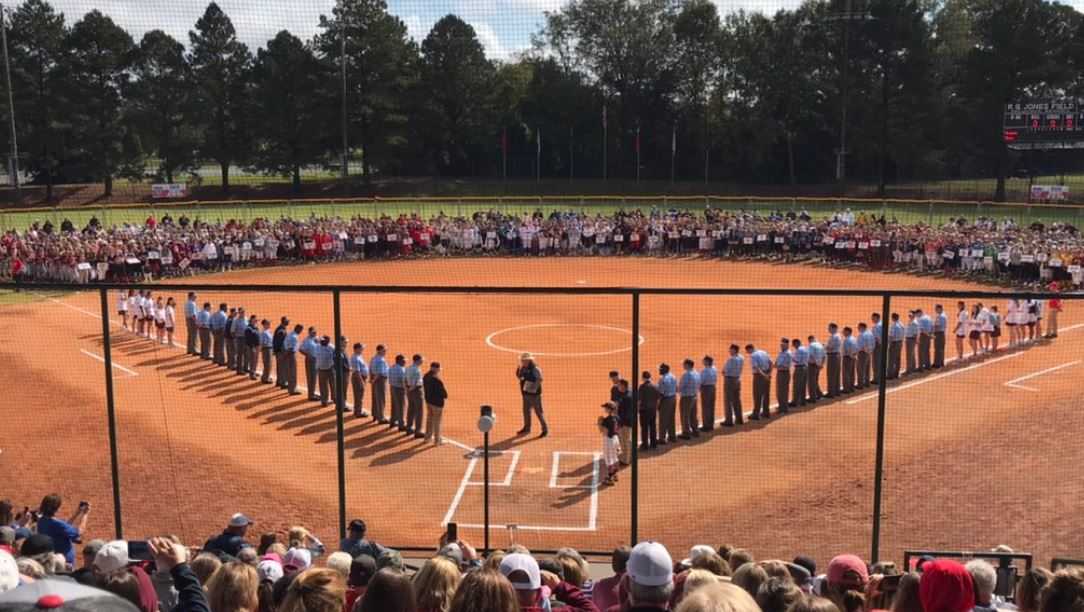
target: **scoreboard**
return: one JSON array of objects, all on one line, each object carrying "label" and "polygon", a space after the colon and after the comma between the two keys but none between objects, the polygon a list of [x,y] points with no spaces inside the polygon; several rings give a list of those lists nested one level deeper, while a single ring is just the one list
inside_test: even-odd
[{"label": "scoreboard", "polygon": [[1007,104],[1004,115],[1003,126],[1003,140],[1009,148],[1019,150],[1044,149],[1073,149],[1084,148],[1084,101],[1070,98],[1034,99]]}]

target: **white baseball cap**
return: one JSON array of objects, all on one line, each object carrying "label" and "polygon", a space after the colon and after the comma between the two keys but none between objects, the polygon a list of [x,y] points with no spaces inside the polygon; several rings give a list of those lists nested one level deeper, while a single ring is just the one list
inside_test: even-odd
[{"label": "white baseball cap", "polygon": [[0,593],[14,589],[19,585],[20,577],[16,561],[12,555],[4,550],[0,550]]},{"label": "white baseball cap", "polygon": [[663,545],[656,542],[640,542],[632,549],[627,566],[627,572],[631,580],[637,584],[650,587],[659,586],[671,583],[673,578],[673,564],[671,556]]},{"label": "white baseball cap", "polygon": [[241,513],[235,513],[231,518],[229,522],[229,527],[244,527],[254,522],[250,518],[245,515]]},{"label": "white baseball cap", "polygon": [[268,581],[275,583],[284,576],[284,569],[282,564],[272,559],[265,559],[260,561],[257,567],[258,576],[261,581]]},{"label": "white baseball cap", "polygon": [[689,557],[683,560],[682,564],[688,566],[694,561],[698,559],[710,557],[716,553],[715,549],[708,545],[704,545],[696,545],[691,548],[689,553]]},{"label": "white baseball cap", "polygon": [[[500,573],[510,580],[515,590],[536,590],[541,588],[541,579],[539,567],[537,561],[529,555],[517,553],[505,556],[500,565]],[[516,580],[512,580],[511,576],[517,572],[522,574]]]},{"label": "white baseball cap", "polygon": [[96,570],[102,574],[107,574],[126,567],[130,563],[128,544],[125,540],[114,540],[103,545],[94,558],[93,565]]}]

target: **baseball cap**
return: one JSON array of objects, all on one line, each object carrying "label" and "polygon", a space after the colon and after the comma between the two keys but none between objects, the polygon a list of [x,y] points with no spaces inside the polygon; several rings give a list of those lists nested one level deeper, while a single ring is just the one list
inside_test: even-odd
[{"label": "baseball cap", "polygon": [[366,524],[363,520],[359,519],[353,519],[349,524],[349,530],[351,531],[366,532]]},{"label": "baseball cap", "polygon": [[135,605],[111,593],[79,584],[75,582],[49,578],[34,581],[34,582],[0,594],[0,612],[29,612],[46,609],[62,612],[140,612]]},{"label": "baseball cap", "polygon": [[40,534],[31,534],[25,541],[20,549],[22,556],[34,556],[45,553],[50,553],[55,552],[53,541],[48,535]]},{"label": "baseball cap", "polygon": [[128,543],[123,540],[115,540],[107,543],[99,550],[94,559],[93,564],[94,568],[99,572],[103,574],[109,573],[126,567],[129,563],[129,554]]},{"label": "baseball cap", "polygon": [[312,561],[312,556],[309,550],[301,548],[291,548],[286,554],[283,565],[285,570],[290,570],[291,573],[308,569],[311,565]]},{"label": "baseball cap", "polygon": [[827,580],[829,584],[839,584],[843,582],[847,573],[852,572],[856,573],[863,584],[869,580],[868,569],[864,561],[855,555],[851,554],[838,555],[830,561],[827,571]]},{"label": "baseball cap", "polygon": [[231,527],[244,527],[254,523],[251,519],[242,513],[236,513],[230,518],[229,525]]},{"label": "baseball cap", "polygon": [[446,545],[439,551],[438,556],[444,557],[450,559],[458,565],[463,565],[463,552],[459,545],[455,543],[450,543]]},{"label": "baseball cap", "polygon": [[529,555],[516,553],[505,556],[500,565],[500,571],[511,583],[516,590],[536,590],[541,588],[541,576],[537,561]]},{"label": "baseball cap", "polygon": [[525,352],[521,354],[520,359],[523,361],[533,360],[533,356],[530,352]]},{"label": "baseball cap", "polygon": [[627,566],[627,573],[632,581],[642,586],[660,586],[670,583],[673,578],[673,564],[671,556],[662,544],[648,541],[639,543],[632,549]]},{"label": "baseball cap", "polygon": [[715,549],[708,545],[695,545],[690,550],[688,558],[683,560],[682,564],[687,566],[697,559],[709,557],[716,553]]},{"label": "baseball cap", "polygon": [[6,551],[0,550],[0,593],[15,589],[19,584],[20,579],[17,564],[13,556]]},{"label": "baseball cap", "polygon": [[260,561],[257,567],[258,576],[261,582],[266,581],[274,583],[283,577],[284,573],[283,565],[277,561],[270,559],[265,559]]}]

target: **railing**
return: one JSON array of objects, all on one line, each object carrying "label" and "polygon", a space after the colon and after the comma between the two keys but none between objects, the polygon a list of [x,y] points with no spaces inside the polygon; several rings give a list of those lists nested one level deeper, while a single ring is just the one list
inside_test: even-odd
[{"label": "railing", "polygon": [[[605,370],[618,369],[629,380],[633,406],[640,406],[640,373],[663,359],[680,369],[680,357],[712,351],[722,377],[728,343],[769,347],[781,333],[803,338],[828,322],[879,313],[884,320],[922,305],[1027,300],[1054,296],[995,292],[523,287],[224,285],[218,284],[102,285],[89,289],[43,284],[21,286],[21,291],[72,290],[61,302],[84,329],[80,339],[100,346],[101,375],[81,384],[102,393],[99,405],[80,406],[84,440],[55,438],[48,448],[57,453],[99,459],[112,494],[108,509],[116,537],[172,532],[191,540],[214,533],[220,518],[254,506],[260,520],[306,523],[319,533],[344,535],[348,519],[362,514],[384,544],[426,551],[449,521],[494,549],[515,541],[544,551],[567,545],[598,552],[645,538],[660,539],[675,549],[717,539],[748,546],[761,554],[811,553],[821,558],[858,548],[873,561],[911,555],[907,546],[925,541],[961,551],[995,545],[1002,535],[1034,554],[1069,557],[1084,541],[1040,537],[1058,528],[1054,515],[1030,515],[1024,525],[996,521],[998,508],[1030,503],[1028,487],[1065,462],[1056,452],[1038,452],[1073,430],[1052,411],[1039,387],[1065,393],[1058,374],[1080,364],[1054,340],[1039,340],[954,364],[951,334],[944,368],[922,367],[922,351],[941,351],[936,334],[905,349],[919,352],[915,372],[893,379],[895,343],[884,325],[871,370],[878,383],[778,418],[780,405],[771,406],[772,420],[721,430],[723,406],[699,421],[715,431],[657,450],[633,445],[617,487],[603,487],[604,467],[593,410],[605,395]],[[178,320],[179,351],[119,329],[116,296],[132,288],[177,298],[179,320],[186,292],[198,292],[201,301],[237,303],[275,322],[280,315],[368,342],[368,358],[380,338],[394,338],[391,353],[419,351],[453,371],[451,440],[434,450],[353,416],[351,378],[333,376],[334,411],[184,356],[184,324]],[[532,342],[558,342],[530,330],[562,311],[566,321],[547,326],[576,328],[550,356],[540,350],[553,434],[545,442],[509,435],[521,411],[508,368],[492,364],[493,350],[517,353]],[[494,312],[515,312],[527,334],[519,341],[490,334],[479,354],[462,340],[468,320],[502,328]],[[1013,450],[1025,456],[1028,469],[988,489],[989,461],[1016,428]],[[489,454],[479,451],[471,428],[481,403],[496,406],[500,433]],[[66,487],[68,476],[45,462],[25,462],[25,480],[44,487]],[[5,445],[4,458],[18,462],[46,441],[16,439]],[[613,346],[570,350],[596,332],[613,335]],[[1044,428],[1014,426],[1020,412],[1047,420]],[[740,397],[749,406],[750,360],[746,358]],[[41,380],[25,380],[30,387],[55,388],[47,374],[34,370]],[[21,413],[8,421],[15,428],[40,416]],[[39,338],[58,331],[22,321]],[[694,330],[717,323],[731,337]],[[1062,295],[1068,313],[1084,296]],[[631,420],[631,440],[640,441],[640,419]],[[1049,478],[1080,479],[1076,472],[1051,472]],[[343,355],[336,355],[332,373],[341,373]],[[599,375],[602,393],[586,392]],[[440,317],[416,317],[430,306]],[[1008,457],[996,469],[1012,474]]]}]

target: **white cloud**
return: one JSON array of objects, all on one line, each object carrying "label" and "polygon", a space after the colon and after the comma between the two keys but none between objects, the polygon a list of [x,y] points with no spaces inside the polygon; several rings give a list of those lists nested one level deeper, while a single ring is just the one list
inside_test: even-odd
[{"label": "white cloud", "polygon": [[491,59],[504,59],[509,56],[509,52],[503,44],[497,34],[489,24],[485,22],[470,23],[474,29],[479,41],[485,49],[486,56]]}]

